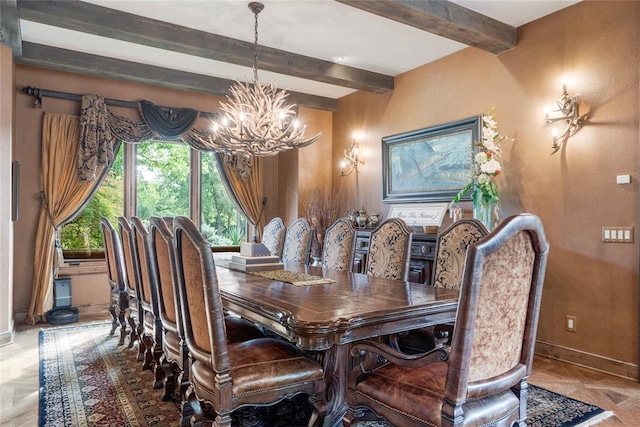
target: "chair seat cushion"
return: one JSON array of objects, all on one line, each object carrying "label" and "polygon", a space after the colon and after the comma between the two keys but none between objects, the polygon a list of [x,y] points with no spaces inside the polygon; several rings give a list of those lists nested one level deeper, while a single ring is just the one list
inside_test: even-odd
[{"label": "chair seat cushion", "polygon": [[381,367],[371,374],[365,379],[358,383],[356,391],[360,396],[380,403],[399,412],[411,414],[426,424],[432,423],[440,426],[440,416],[442,404],[442,399],[448,366],[445,362],[438,362],[423,368],[406,368],[396,365],[388,364]]},{"label": "chair seat cushion", "polygon": [[162,341],[164,354],[169,360],[177,363],[181,363],[181,340],[179,335],[173,331],[169,330],[165,330]]},{"label": "chair seat cushion", "polygon": [[[281,340],[269,338],[262,338],[228,346],[228,351],[231,368],[231,376],[233,381],[232,394],[238,396],[274,390],[321,379],[323,378],[323,371],[320,365],[305,357],[295,346]],[[215,372],[205,363],[194,361],[192,365],[192,379],[199,387],[214,395],[215,385]]]},{"label": "chair seat cushion", "polygon": [[155,317],[152,312],[144,310],[143,309],[144,315],[144,324],[143,322],[145,334],[146,333],[152,334],[154,330],[155,324]]},{"label": "chair seat cushion", "polygon": [[[358,383],[356,390],[360,399],[373,400],[372,409],[377,404],[390,408],[400,413],[411,414],[413,418],[427,425],[441,425],[441,418],[444,390],[448,367],[446,362],[437,362],[422,368],[408,368],[390,364],[383,366]],[[519,400],[511,390],[506,391],[486,398],[466,402],[462,408],[465,414],[464,425],[482,425],[486,422],[502,418],[507,419],[517,419],[519,404]]]},{"label": "chair seat cushion", "polygon": [[242,318],[227,315],[225,318],[225,326],[227,334],[227,343],[235,343],[247,341],[258,338],[263,338],[265,335],[250,322]]}]

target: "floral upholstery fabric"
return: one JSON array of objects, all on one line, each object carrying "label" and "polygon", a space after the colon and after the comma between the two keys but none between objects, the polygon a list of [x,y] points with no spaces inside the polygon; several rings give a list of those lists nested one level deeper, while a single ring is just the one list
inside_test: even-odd
[{"label": "floral upholstery fabric", "polygon": [[461,284],[467,250],[468,246],[476,242],[487,235],[488,231],[482,223],[476,220],[470,219],[466,219],[455,222],[448,228],[442,232],[438,238],[438,242],[435,261],[433,284],[436,287],[459,289]]},{"label": "floral upholstery fabric", "polygon": [[310,252],[311,238],[311,228],[308,222],[305,218],[298,218],[291,226],[287,228],[282,258],[283,263],[308,264]]},{"label": "floral upholstery fabric", "polygon": [[404,280],[407,272],[407,259],[410,247],[411,233],[406,224],[402,219],[396,218],[391,218],[386,220],[376,229],[371,234],[369,250],[365,270],[365,274],[389,279]]},{"label": "floral upholstery fabric", "polygon": [[286,229],[281,218],[275,217],[264,228],[262,242],[273,255],[281,258],[286,234]]},{"label": "floral upholstery fabric", "polygon": [[486,257],[482,271],[482,281],[480,287],[469,371],[469,382],[490,378],[509,370],[520,361],[526,323],[529,298],[535,258],[532,240],[527,232],[522,231],[515,235],[500,248]]},{"label": "floral upholstery fabric", "polygon": [[329,269],[343,271],[350,271],[353,260],[355,233],[355,229],[350,219],[346,218],[341,218],[328,228],[325,235],[322,257],[322,267]]}]

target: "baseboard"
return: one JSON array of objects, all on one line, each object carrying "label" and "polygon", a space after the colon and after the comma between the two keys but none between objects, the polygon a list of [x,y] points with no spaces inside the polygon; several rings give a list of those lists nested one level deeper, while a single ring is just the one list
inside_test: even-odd
[{"label": "baseboard", "polygon": [[15,334],[15,325],[12,325],[9,329],[9,331],[4,332],[0,334],[0,347],[13,343],[14,338]]},{"label": "baseboard", "polygon": [[554,359],[621,377],[635,381],[639,381],[639,376],[638,365],[605,357],[598,355],[541,341],[536,341],[535,354]]}]

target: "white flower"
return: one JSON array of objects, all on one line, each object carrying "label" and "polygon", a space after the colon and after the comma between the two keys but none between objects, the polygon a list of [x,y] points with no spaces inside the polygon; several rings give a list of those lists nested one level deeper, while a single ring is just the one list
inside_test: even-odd
[{"label": "white flower", "polygon": [[481,164],[482,164],[488,161],[488,157],[486,153],[484,152],[480,152],[476,154],[475,159],[476,163]]},{"label": "white flower", "polygon": [[488,183],[491,179],[491,177],[485,173],[483,173],[479,175],[477,179],[478,183],[478,184],[482,185]]},{"label": "white flower", "polygon": [[495,174],[500,172],[501,171],[501,167],[499,162],[494,159],[492,159],[480,165],[480,169],[485,173],[490,174]]}]

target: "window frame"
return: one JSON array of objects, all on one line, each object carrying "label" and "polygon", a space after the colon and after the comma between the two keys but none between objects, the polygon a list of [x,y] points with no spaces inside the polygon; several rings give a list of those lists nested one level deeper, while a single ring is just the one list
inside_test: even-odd
[{"label": "window frame", "polygon": [[[138,189],[137,176],[137,146],[140,144],[132,144],[122,143],[121,148],[123,151],[123,216],[130,218],[137,215],[137,193]],[[199,230],[201,226],[202,208],[202,152],[189,147],[190,152],[189,157],[190,174],[189,189],[189,216]],[[83,261],[87,261],[99,259],[104,259],[104,250],[102,250],[102,256],[90,256],[84,257],[68,256],[72,254],[78,254],[79,250],[63,250],[65,260],[70,259]],[[239,251],[239,245],[212,245],[212,251]],[[245,236],[249,235],[251,225],[247,219],[246,224]],[[166,141],[173,143],[173,141]]]}]

